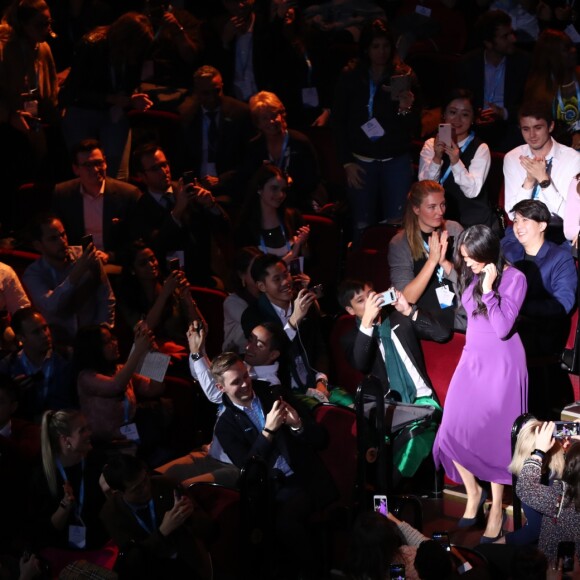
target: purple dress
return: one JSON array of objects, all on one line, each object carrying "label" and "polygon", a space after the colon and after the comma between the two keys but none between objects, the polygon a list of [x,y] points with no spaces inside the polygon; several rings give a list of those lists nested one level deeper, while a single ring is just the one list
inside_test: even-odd
[{"label": "purple dress", "polygon": [[509,267],[504,271],[499,287],[501,305],[492,291],[483,295],[482,299],[487,308],[488,315],[472,316],[475,305],[472,294],[476,278],[466,289],[461,299],[468,314],[466,342],[462,355],[451,381],[445,403],[442,421],[433,448],[435,464],[443,466],[447,475],[455,481],[460,482],[461,478],[452,461],[457,462],[481,480],[511,485],[511,474],[506,470],[511,460],[511,431],[514,420],[521,414],[527,411],[527,374],[525,353],[519,335],[511,332],[525,297],[527,286],[525,276],[515,268]]}]

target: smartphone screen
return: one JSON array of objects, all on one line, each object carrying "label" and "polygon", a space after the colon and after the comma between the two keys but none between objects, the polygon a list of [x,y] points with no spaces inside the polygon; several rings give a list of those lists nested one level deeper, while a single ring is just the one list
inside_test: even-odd
[{"label": "smartphone screen", "polygon": [[439,130],[438,132],[439,140],[448,146],[451,146],[453,142],[452,137],[452,129],[451,124],[445,123],[441,123],[443,124],[439,124]]},{"label": "smartphone screen", "polygon": [[405,566],[401,564],[390,564],[390,580],[406,580],[405,570]]},{"label": "smartphone screen", "polygon": [[81,239],[81,244],[83,251],[92,243],[93,243],[93,235],[89,234],[84,236]]},{"label": "smartphone screen", "polygon": [[387,495],[374,495],[373,497],[374,507],[374,511],[386,517],[388,513]]},{"label": "smartphone screen", "polygon": [[446,551],[450,551],[451,550],[451,546],[448,532],[433,532],[432,537],[433,540],[438,542],[439,543],[444,547]]},{"label": "smartphone screen", "polygon": [[556,421],[554,423],[554,428],[553,437],[558,438],[564,438],[578,435],[580,432],[580,423],[576,422]]}]

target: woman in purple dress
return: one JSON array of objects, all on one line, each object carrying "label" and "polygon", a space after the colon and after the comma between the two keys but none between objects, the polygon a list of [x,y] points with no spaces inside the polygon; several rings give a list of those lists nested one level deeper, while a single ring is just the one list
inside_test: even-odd
[{"label": "woman in purple dress", "polygon": [[459,288],[468,318],[465,347],[451,382],[445,404],[442,422],[433,449],[436,465],[442,465],[450,478],[464,483],[467,494],[466,510],[458,525],[463,528],[474,524],[487,496],[476,479],[491,482],[492,504],[482,542],[492,542],[501,536],[503,486],[512,482],[507,468],[511,459],[510,436],[513,421],[527,410],[527,376],[525,354],[521,340],[514,330],[514,325],[526,293],[526,280],[522,273],[507,264],[501,255],[499,238],[486,226],[475,225],[462,232],[456,245],[455,266],[459,275]]}]

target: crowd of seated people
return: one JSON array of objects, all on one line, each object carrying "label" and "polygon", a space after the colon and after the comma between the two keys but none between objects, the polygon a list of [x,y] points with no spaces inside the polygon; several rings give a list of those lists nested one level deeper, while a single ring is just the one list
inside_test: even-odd
[{"label": "crowd of seated people", "polygon": [[[525,43],[513,31],[521,13],[507,9],[508,2],[479,2],[469,10],[450,0],[430,0],[423,40],[442,27],[436,6],[442,5],[464,20],[469,42],[445,61],[450,82],[427,88],[418,43],[396,24],[414,2],[328,2],[264,0],[197,2],[87,0],[64,7],[50,0],[4,0],[0,32],[0,141],[6,145],[0,165],[5,180],[0,200],[0,245],[22,248],[34,254],[25,269],[5,255],[0,264],[0,480],[0,505],[14,522],[14,534],[0,534],[0,554],[28,548],[60,568],[82,557],[107,568],[111,537],[119,548],[133,547],[125,562],[127,577],[167,572],[211,577],[205,546],[212,531],[200,507],[172,492],[176,482],[215,481],[235,488],[243,465],[255,453],[266,462],[278,545],[271,556],[274,577],[292,577],[317,566],[305,548],[312,534],[307,520],[332,502],[336,492],[318,455],[330,434],[313,421],[312,409],[322,402],[353,408],[355,395],[342,386],[331,347],[334,317],[346,311],[352,324],[339,341],[344,365],[377,376],[388,401],[432,408],[427,428],[395,446],[396,483],[410,480],[429,457],[445,405],[423,357],[421,341],[446,342],[467,328],[461,265],[473,259],[456,240],[471,226],[487,225],[501,241],[502,257],[525,275],[527,291],[515,324],[526,351],[530,398],[521,404],[541,420],[553,420],[574,397],[571,381],[559,364],[577,305],[577,245],[580,228],[579,18],[556,1],[543,2]],[[322,290],[314,263],[343,265],[346,254],[364,247],[364,229],[383,222],[393,226],[395,235],[382,246],[394,298],[388,304],[372,281],[345,274]],[[536,465],[518,466],[523,497],[535,512],[540,547],[553,559],[554,544],[539,535],[540,518],[552,496],[533,497]],[[321,258],[317,218],[342,231],[340,246]],[[48,193],[16,217],[13,212],[25,183]],[[387,560],[408,562],[408,577],[423,577],[408,550],[389,545]],[[193,299],[190,286],[220,303],[216,318]],[[24,515],[5,496],[22,497],[28,491],[33,499]],[[367,573],[352,560],[344,570],[348,578]],[[426,93],[439,95],[434,110],[424,108]],[[566,505],[566,521],[576,522],[578,508]],[[469,265],[481,290],[486,274]],[[223,352],[205,352],[215,336]],[[357,531],[384,523],[359,521]],[[550,451],[547,435],[537,449]],[[136,454],[139,460],[127,460],[120,452]],[[335,173],[341,187],[329,187]]]}]

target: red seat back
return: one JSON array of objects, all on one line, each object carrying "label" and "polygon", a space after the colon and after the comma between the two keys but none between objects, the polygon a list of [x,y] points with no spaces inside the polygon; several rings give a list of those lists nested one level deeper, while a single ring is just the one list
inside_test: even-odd
[{"label": "red seat back", "polygon": [[331,382],[341,387],[354,395],[358,385],[363,379],[363,374],[352,367],[346,359],[344,350],[341,344],[341,337],[347,333],[354,327],[355,319],[353,315],[344,314],[337,319],[330,335],[330,346],[332,361],[332,369]]}]

